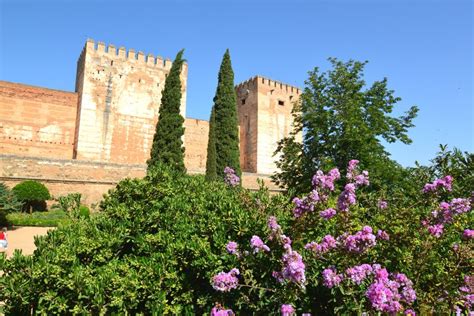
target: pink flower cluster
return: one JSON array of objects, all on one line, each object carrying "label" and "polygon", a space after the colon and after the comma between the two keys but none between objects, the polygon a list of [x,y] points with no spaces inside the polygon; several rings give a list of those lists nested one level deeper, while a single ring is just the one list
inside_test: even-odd
[{"label": "pink flower cluster", "polygon": [[389,236],[388,233],[382,230],[378,230],[377,234],[377,238],[381,240],[389,240]]},{"label": "pink flower cluster", "polygon": [[461,293],[460,302],[462,302],[465,308],[470,311],[471,309],[474,305],[474,275],[466,275],[464,279],[464,285],[459,288],[459,290]]},{"label": "pink flower cluster", "polygon": [[391,279],[385,268],[382,268],[378,265],[372,265],[373,272],[375,278],[373,283],[369,287],[365,295],[369,298],[373,308],[379,311],[389,313],[396,313],[403,310],[402,302],[411,305],[416,299],[416,293],[413,288],[413,283],[405,274],[399,273],[393,274]]},{"label": "pink flower cluster", "polygon": [[388,206],[388,205],[387,201],[383,200],[379,200],[378,203],[378,208],[382,209],[382,210],[387,208]]},{"label": "pink flower cluster", "polygon": [[423,193],[436,192],[440,189],[443,188],[448,191],[452,191],[452,187],[453,177],[449,175],[446,176],[442,178],[438,179],[437,178],[434,182],[425,184],[424,188],[423,189]]},{"label": "pink flower cluster", "polygon": [[378,231],[376,237],[372,232],[372,228],[369,226],[364,226],[363,229],[352,235],[345,233],[340,236],[336,239],[330,235],[325,236],[319,244],[313,241],[305,245],[305,249],[312,251],[319,256],[339,247],[349,252],[356,253],[363,253],[368,249],[376,245],[376,239],[389,240],[389,235],[385,231],[381,230]]},{"label": "pink flower cluster", "polygon": [[463,237],[467,239],[473,239],[474,237],[474,230],[469,229],[465,229],[463,233]]},{"label": "pink flower cluster", "polygon": [[450,224],[455,216],[464,213],[471,211],[471,204],[469,199],[455,198],[449,203],[445,202],[441,202],[438,208],[431,212],[431,216],[429,218],[422,221],[423,226],[425,226],[430,234],[438,238],[443,234],[444,229],[445,225]]},{"label": "pink flower cluster", "polygon": [[327,252],[333,249],[337,248],[337,244],[336,240],[333,236],[329,235],[325,235],[327,236],[324,236],[321,242],[322,243],[311,242],[305,245],[305,249],[306,249],[310,250],[319,255],[325,254]]},{"label": "pink flower cluster", "polygon": [[270,248],[266,245],[263,242],[259,236],[255,235],[253,236],[252,237],[250,242],[251,248],[252,248],[254,253],[257,253],[261,251],[266,252],[270,251]]},{"label": "pink flower cluster", "polygon": [[213,286],[215,290],[223,292],[227,292],[231,290],[236,288],[238,285],[238,279],[237,277],[240,273],[238,269],[234,268],[227,272],[221,272],[214,276],[212,280]]},{"label": "pink flower cluster", "polygon": [[372,232],[372,228],[369,226],[364,226],[362,230],[357,232],[353,235],[344,235],[340,236],[339,240],[344,246],[347,251],[354,253],[360,253],[364,252],[368,249],[376,245],[376,236]]},{"label": "pink flower cluster", "polygon": [[299,217],[303,215],[304,213],[309,212],[313,212],[315,204],[320,201],[319,193],[315,190],[311,190],[313,191],[307,196],[301,199],[297,197],[293,198],[293,202],[295,205],[294,210],[293,208],[293,213],[295,217]]},{"label": "pink flower cluster", "polygon": [[[278,234],[280,231],[281,233],[281,226],[279,225],[275,216],[270,216],[267,221],[268,228],[269,228],[271,232],[271,236]],[[271,237],[270,238],[271,240]]]},{"label": "pink flower cluster", "polygon": [[313,212],[315,204],[319,202],[323,202],[327,200],[329,192],[334,191],[334,182],[340,178],[339,169],[335,168],[330,170],[326,176],[321,170],[317,171],[312,180],[313,189],[308,196],[301,199],[296,197],[292,200],[295,205],[293,212],[295,217],[299,217],[308,212]]},{"label": "pink flower cluster", "polygon": [[305,265],[300,254],[296,251],[292,250],[290,246],[286,246],[286,253],[282,256],[283,267],[281,272],[277,272],[274,274],[279,280],[284,279],[299,285],[303,286],[306,281],[305,274]]},{"label": "pink flower cluster", "polygon": [[[338,169],[334,168],[326,175],[320,170],[317,171],[312,180],[313,190],[308,196],[301,198],[296,197],[292,200],[295,205],[293,212],[295,217],[299,217],[308,212],[313,212],[315,205],[319,202],[323,202],[327,201],[329,193],[335,190],[334,182],[340,178],[340,173]],[[367,171],[357,172],[358,160],[351,160],[348,165],[348,169],[347,178],[349,182],[345,186],[338,199],[338,209],[341,211],[348,211],[350,205],[356,204],[356,195],[355,191],[358,187],[369,185],[369,176]],[[327,220],[335,216],[336,214],[336,210],[329,208],[319,213],[321,217]]]},{"label": "pink flower cluster", "polygon": [[323,282],[324,286],[325,286],[329,288],[333,288],[334,286],[338,286],[343,280],[343,274],[337,274],[337,272],[335,268],[331,267],[327,268],[322,271]]},{"label": "pink flower cluster", "polygon": [[283,234],[281,227],[277,222],[275,216],[270,216],[267,222],[267,224],[270,230],[270,234],[269,239],[271,240],[276,239],[283,247],[285,251],[282,257],[282,271],[273,271],[272,275],[277,281],[282,282],[285,280],[295,283],[303,287],[306,280],[305,275],[305,265],[300,254],[292,249],[291,244],[292,243],[291,239]]},{"label": "pink flower cluster", "polygon": [[340,174],[339,169],[335,168],[331,170],[330,170],[327,175],[323,175],[325,174],[320,170],[318,170],[312,179],[312,183],[313,187],[318,189],[322,192],[327,191],[334,191],[334,182],[339,179],[340,179]]},{"label": "pink flower cluster", "polygon": [[356,202],[356,195],[355,191],[356,187],[354,183],[349,183],[345,185],[344,189],[341,193],[338,198],[337,206],[340,211],[347,212],[349,209],[350,205],[354,205]]},{"label": "pink flower cluster", "polygon": [[368,171],[363,171],[359,174],[357,171],[357,167],[360,161],[356,160],[351,160],[348,165],[348,169],[346,177],[349,182],[345,185],[344,189],[339,196],[337,204],[339,210],[345,212],[349,210],[350,205],[354,205],[357,199],[355,191],[358,187],[363,186],[369,186],[369,176]]},{"label": "pink flower cluster", "polygon": [[345,272],[346,278],[350,279],[350,280],[359,285],[360,284],[370,275],[372,274],[373,270],[371,265],[367,264],[364,264],[360,265],[348,268]]},{"label": "pink flower cluster", "polygon": [[227,253],[238,255],[238,245],[237,243],[233,241],[229,241],[227,245],[226,246],[226,250],[229,252]]},{"label": "pink flower cluster", "polygon": [[336,211],[336,210],[332,208],[327,208],[329,209],[324,210],[319,213],[320,216],[326,220],[328,220],[335,216],[337,212]]},{"label": "pink flower cluster", "polygon": [[323,283],[326,287],[331,288],[338,285],[345,280],[349,280],[359,285],[370,276],[374,277],[373,281],[367,289],[366,294],[370,301],[373,308],[379,311],[389,313],[396,313],[403,310],[402,302],[411,305],[416,299],[416,294],[414,290],[412,281],[404,274],[400,273],[392,274],[390,278],[388,271],[377,264],[370,265],[368,264],[364,264],[346,269],[345,274],[338,274],[336,269],[332,267],[322,271]]},{"label": "pink flower cluster", "polygon": [[240,178],[235,174],[235,170],[229,167],[225,167],[224,172],[225,175],[224,180],[226,184],[232,187],[238,186],[240,183]]},{"label": "pink flower cluster", "polygon": [[290,316],[295,314],[295,310],[292,305],[288,304],[282,304],[281,307],[281,315],[284,316]]},{"label": "pink flower cluster", "polygon": [[211,312],[211,316],[231,316],[235,315],[231,309],[225,309],[220,306],[216,306],[212,308]]}]

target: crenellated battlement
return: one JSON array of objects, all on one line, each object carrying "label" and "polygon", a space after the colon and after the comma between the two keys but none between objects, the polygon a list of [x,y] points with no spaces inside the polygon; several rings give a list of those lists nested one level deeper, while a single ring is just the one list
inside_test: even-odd
[{"label": "crenellated battlement", "polygon": [[284,83],[279,81],[273,80],[263,76],[259,75],[257,75],[245,81],[240,83],[235,87],[236,89],[247,88],[247,89],[258,84],[262,84],[274,88],[281,90],[283,92],[292,93],[296,93],[298,96],[301,92],[301,89],[295,86]]},{"label": "crenellated battlement", "polygon": [[[110,58],[123,61],[128,61],[134,63],[141,64],[150,67],[155,67],[162,68],[168,70],[171,68],[172,62],[169,58],[164,59],[160,56],[155,57],[152,53],[146,54],[141,51],[136,52],[135,49],[131,48],[127,50],[126,48],[122,46],[117,49],[115,45],[113,44],[106,45],[105,43],[100,41],[96,42],[91,39],[87,39],[86,43],[80,55],[78,62],[79,63],[83,60],[86,54],[91,53],[107,56]],[[188,66],[185,62],[183,68],[185,68]]]}]

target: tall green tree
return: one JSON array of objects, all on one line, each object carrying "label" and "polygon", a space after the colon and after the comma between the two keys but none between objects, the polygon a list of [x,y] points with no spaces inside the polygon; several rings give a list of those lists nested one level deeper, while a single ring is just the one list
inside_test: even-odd
[{"label": "tall green tree", "polygon": [[209,124],[208,145],[207,149],[206,172],[206,179],[209,181],[213,181],[217,179],[216,160],[216,149],[215,126],[215,112],[213,107],[211,114]]},{"label": "tall green tree", "polygon": [[[330,58],[332,69],[322,72],[317,68],[309,72],[309,77],[305,82],[305,88],[298,103],[294,105],[293,114],[296,127],[290,136],[280,141],[276,153],[282,154],[276,164],[281,170],[272,177],[280,186],[293,188],[300,192],[308,191],[312,175],[319,169],[325,170],[332,167],[338,167],[345,174],[347,162],[352,159],[359,159],[361,167],[370,171],[375,185],[388,184],[403,176],[404,171],[402,167],[392,160],[381,142],[382,139],[390,143],[397,141],[410,145],[411,141],[407,134],[408,128],[415,126],[411,123],[418,113],[418,107],[413,106],[403,115],[399,117],[390,116],[394,107],[401,99],[395,96],[393,90],[388,89],[386,77],[380,81],[376,81],[368,88],[363,78],[363,72],[366,62],[351,61],[345,62]],[[303,143],[296,142],[296,136],[299,132],[303,134]]]},{"label": "tall green tree", "polygon": [[181,97],[182,97],[180,76],[182,67],[184,61],[182,57],[184,50],[178,52],[166,79],[164,88],[162,93],[161,104],[159,112],[159,118],[157,123],[152,145],[150,158],[147,162],[148,170],[153,167],[159,164],[167,165],[179,171],[185,172],[184,157],[184,150],[182,138],[184,134],[184,126],[183,128],[184,119],[180,113]]},{"label": "tall green tree", "polygon": [[230,167],[234,169],[237,175],[241,175],[239,145],[237,105],[236,104],[236,94],[234,86],[234,75],[228,48],[223,57],[218,76],[218,84],[216,94],[214,98],[215,126],[214,125],[216,158],[216,171],[218,178],[224,178],[224,171],[225,167]]}]

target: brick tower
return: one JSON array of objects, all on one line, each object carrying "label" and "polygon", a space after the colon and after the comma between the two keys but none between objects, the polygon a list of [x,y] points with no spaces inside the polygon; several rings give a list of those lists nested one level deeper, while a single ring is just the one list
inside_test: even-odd
[{"label": "brick tower", "polygon": [[243,171],[247,172],[263,174],[273,174],[277,169],[274,161],[279,158],[273,156],[277,146],[277,142],[283,138],[289,135],[292,129],[293,119],[291,112],[294,104],[299,99],[301,92],[299,88],[260,76],[256,76],[236,86],[237,102],[240,130],[240,151],[241,167]]},{"label": "brick tower", "polygon": [[[106,48],[105,43],[88,40],[78,60],[76,79],[76,91],[78,95],[78,106],[74,152],[74,159],[122,163],[142,164],[148,159],[158,117],[161,95],[167,75],[171,67],[171,61],[149,55],[145,56],[143,52],[136,53],[133,49],[127,50],[121,46],[118,50],[112,44]],[[181,76],[182,82],[182,89],[181,114],[185,118],[186,99],[187,64],[184,64]]]}]

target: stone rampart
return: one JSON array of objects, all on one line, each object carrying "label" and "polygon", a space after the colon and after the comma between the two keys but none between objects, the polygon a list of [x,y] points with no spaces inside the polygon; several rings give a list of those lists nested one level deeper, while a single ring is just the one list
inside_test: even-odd
[{"label": "stone rampart", "polygon": [[[36,180],[46,185],[54,197],[76,192],[82,193],[83,203],[88,205],[99,202],[104,194],[121,180],[127,178],[143,177],[146,172],[146,165],[142,164],[123,164],[111,163],[91,162],[68,159],[61,159],[39,158],[0,154],[0,181],[11,187],[24,180]],[[257,179],[261,178],[273,193],[281,191],[272,183],[267,175],[261,175],[249,173],[244,173],[242,177],[243,186],[250,189],[258,189]],[[192,174],[203,173],[199,170],[193,170],[189,169],[188,172]]]},{"label": "stone rampart", "polygon": [[38,156],[68,159],[72,158],[75,128],[76,124],[77,101],[78,95],[74,93],[15,83],[0,81],[0,154],[13,154],[29,156]]}]

